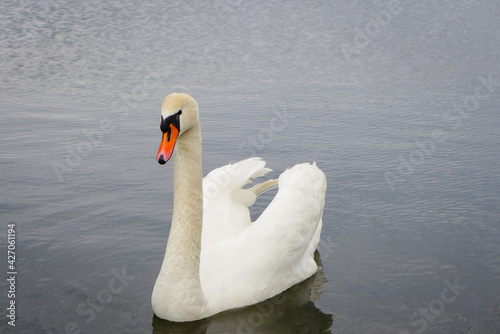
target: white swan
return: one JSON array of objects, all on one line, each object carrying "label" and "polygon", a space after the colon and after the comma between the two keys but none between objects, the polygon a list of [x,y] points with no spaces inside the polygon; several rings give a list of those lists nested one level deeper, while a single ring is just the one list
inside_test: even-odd
[{"label": "white swan", "polygon": [[154,312],[160,318],[178,322],[199,320],[226,310],[250,305],[272,297],[313,275],[318,269],[313,257],[320,238],[326,187],[326,176],[315,164],[299,164],[283,172],[279,178],[279,190],[274,199],[255,222],[251,222],[248,207],[254,203],[257,195],[277,184],[275,180],[267,181],[249,188],[243,188],[252,178],[261,176],[270,171],[260,158],[252,158],[216,169],[203,178],[201,163],[201,134],[197,102],[190,96],[182,93],[174,93],[167,96],[162,104],[161,119],[162,140],[157,156],[158,163],[163,164],[174,154],[174,203],[171,229],[162,266],[152,293],[152,304]]}]

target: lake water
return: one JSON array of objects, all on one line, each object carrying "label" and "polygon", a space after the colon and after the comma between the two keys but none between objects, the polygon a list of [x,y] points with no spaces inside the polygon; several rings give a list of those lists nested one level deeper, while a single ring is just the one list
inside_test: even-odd
[{"label": "lake water", "polygon": [[[146,1],[5,1],[0,4],[0,134],[0,203],[2,271],[7,279],[7,224],[16,224],[16,327],[8,325],[9,285],[2,281],[0,330],[6,333],[500,333],[500,4],[492,1],[271,1],[258,3],[238,1],[172,1],[161,3]],[[160,140],[159,116],[162,99],[172,91],[184,91],[197,98],[201,111],[204,172],[252,156],[261,156],[273,170],[272,177],[298,162],[315,161],[329,179],[320,252],[323,270],[314,277],[271,301],[190,324],[173,324],[154,317],[149,298],[163,258],[172,212],[172,163],[162,167],[154,160]],[[252,213],[256,217],[273,194],[265,194]]]}]

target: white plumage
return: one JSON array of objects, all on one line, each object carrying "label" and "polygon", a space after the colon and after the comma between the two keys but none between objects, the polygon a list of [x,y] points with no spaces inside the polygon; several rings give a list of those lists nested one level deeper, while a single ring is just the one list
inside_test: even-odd
[{"label": "white plumage", "polygon": [[[152,300],[153,308],[157,316],[174,321],[191,321],[207,317],[225,310],[253,304],[272,297],[313,275],[318,269],[313,257],[320,237],[327,179],[324,174],[315,164],[304,163],[293,166],[281,174],[278,181],[279,190],[274,199],[255,222],[251,222],[249,208],[260,193],[276,185],[276,180],[269,180],[254,186],[247,185],[255,178],[263,176],[270,170],[260,158],[252,158],[215,169],[202,180],[201,173],[201,140],[197,104],[189,95],[173,93],[166,98],[162,106],[162,115],[164,119],[181,109],[179,134],[174,152],[174,210],[171,230],[164,261],[153,292]],[[157,157],[163,162],[161,146]]]}]

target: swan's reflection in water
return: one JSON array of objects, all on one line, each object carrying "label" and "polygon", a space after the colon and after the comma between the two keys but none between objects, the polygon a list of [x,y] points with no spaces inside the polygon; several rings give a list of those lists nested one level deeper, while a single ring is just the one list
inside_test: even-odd
[{"label": "swan's reflection in water", "polygon": [[[235,310],[226,311],[212,317],[198,321],[186,323],[177,323],[163,320],[155,316],[153,318],[153,334],[234,334],[269,334],[292,333],[306,333],[311,334],[328,333],[333,321],[332,315],[324,313],[316,307],[313,301],[319,298],[322,286],[326,281],[323,271],[319,270],[317,274],[305,281],[272,298],[255,305]],[[318,264],[321,264],[317,251],[315,257]]]}]

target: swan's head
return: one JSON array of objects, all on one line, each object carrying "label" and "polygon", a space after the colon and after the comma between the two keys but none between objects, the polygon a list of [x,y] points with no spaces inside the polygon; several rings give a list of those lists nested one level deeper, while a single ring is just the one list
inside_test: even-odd
[{"label": "swan's head", "polygon": [[165,98],[162,104],[161,111],[161,119],[160,128],[162,132],[162,138],[159,150],[157,154],[157,161],[161,164],[165,164],[171,157],[178,137],[188,130],[193,126],[198,123],[199,117],[198,104],[190,95],[183,93],[172,93]]}]

